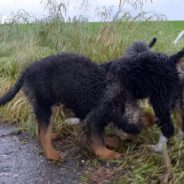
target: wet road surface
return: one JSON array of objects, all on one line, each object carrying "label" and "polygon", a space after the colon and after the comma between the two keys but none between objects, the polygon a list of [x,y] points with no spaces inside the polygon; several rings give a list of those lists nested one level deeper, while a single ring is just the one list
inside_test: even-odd
[{"label": "wet road surface", "polygon": [[78,163],[74,160],[76,159],[68,158],[62,163],[56,164],[52,162],[46,160],[43,156],[39,154],[40,148],[36,140],[31,138],[24,133],[18,133],[16,125],[4,124],[0,124],[0,184],[80,184],[80,176],[83,174],[84,168],[79,168]]}]

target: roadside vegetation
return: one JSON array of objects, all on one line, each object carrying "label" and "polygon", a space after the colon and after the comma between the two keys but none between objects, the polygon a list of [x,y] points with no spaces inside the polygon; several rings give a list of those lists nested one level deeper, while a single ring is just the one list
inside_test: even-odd
[{"label": "roadside vegetation", "polygon": [[[0,24],[0,95],[3,95],[15,82],[22,70],[28,66],[32,62],[47,56],[65,51],[81,54],[91,58],[97,63],[101,63],[121,56],[126,48],[134,41],[139,40],[143,40],[149,42],[153,37],[157,37],[158,41],[153,49],[167,53],[172,53],[184,46],[183,41],[176,45],[173,44],[174,40],[180,31],[184,29],[184,21],[167,21],[164,16],[143,12],[138,12],[135,16],[124,10],[122,1],[119,2],[119,11],[115,15],[107,8],[101,9],[98,13],[100,20],[112,20],[101,22],[88,22],[86,17],[79,16],[74,19],[66,19],[67,9],[63,1],[46,0],[42,2],[46,10],[48,10],[48,17],[39,20],[28,13],[22,10],[18,12],[10,17],[8,23]],[[85,176],[80,179],[85,182],[105,183],[107,178],[112,183],[123,184],[130,183],[134,184],[153,183],[163,183],[165,174],[166,167],[161,155],[149,151],[145,145],[156,143],[158,136],[158,130],[156,126],[144,131],[133,143],[122,142],[118,149],[123,155],[121,160],[108,163],[117,166],[104,169],[104,162],[96,159],[93,157],[88,158],[88,167]],[[0,109],[0,116],[1,122],[17,122],[22,130],[29,131],[30,135],[35,135],[35,121],[28,103],[22,92],[20,92],[15,99]],[[173,138],[174,146],[168,150],[172,165],[172,172],[167,183],[183,183],[184,173],[184,142],[177,143]],[[71,114],[61,111],[57,113],[60,115],[56,118],[57,124],[56,130],[61,128],[63,119]],[[137,10],[140,5],[147,2],[139,0],[135,2],[126,0],[126,3],[133,7]],[[82,131],[76,128],[67,131],[74,140],[77,136],[76,131]],[[99,181],[96,181],[96,176],[98,176]],[[96,173],[94,177],[91,173]]]}]

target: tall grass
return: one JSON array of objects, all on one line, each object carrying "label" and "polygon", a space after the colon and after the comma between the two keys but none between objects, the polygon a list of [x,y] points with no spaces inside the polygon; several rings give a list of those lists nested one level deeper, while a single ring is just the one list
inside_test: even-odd
[{"label": "tall grass", "polygon": [[[141,12],[133,16],[124,10],[124,3],[128,3],[135,8],[141,5],[147,1],[142,0],[138,1],[119,1],[119,8],[117,14],[112,14],[103,8],[98,14],[102,20],[113,20],[104,22],[95,22],[91,23],[86,21],[86,19],[76,18],[72,21],[66,21],[67,6],[61,1],[47,0],[42,3],[49,13],[44,19],[40,20],[31,16],[24,11],[20,11],[15,15],[9,19],[9,23],[0,25],[0,95],[3,95],[15,82],[22,70],[27,67],[30,63],[43,57],[65,51],[78,53],[86,56],[92,58],[95,62],[100,63],[116,58],[122,55],[124,51],[133,41],[142,40],[149,42],[151,38],[157,36],[158,42],[155,47],[155,50],[168,53],[173,53],[184,45],[184,42],[176,46],[172,44],[181,27],[174,28],[178,23],[163,21],[163,17],[157,15],[153,15],[149,13]],[[138,147],[141,141],[144,144],[156,142],[157,132],[156,127],[145,132],[132,144],[126,144],[122,146],[121,152],[125,153],[126,160],[119,161],[119,169],[115,179],[117,184],[124,183],[158,183],[158,177],[164,173],[163,161],[159,155],[151,154],[144,148]],[[15,98],[15,99],[0,109],[0,119],[3,121],[15,121],[19,123],[22,128],[34,134],[35,130],[34,118],[31,112],[31,109],[23,93],[21,91]],[[182,159],[184,143],[176,145],[170,152],[171,159],[174,163],[173,169],[177,180],[171,180],[171,183],[182,183],[184,166]],[[57,118],[60,125],[63,117]],[[156,19],[158,21],[152,21]]]}]

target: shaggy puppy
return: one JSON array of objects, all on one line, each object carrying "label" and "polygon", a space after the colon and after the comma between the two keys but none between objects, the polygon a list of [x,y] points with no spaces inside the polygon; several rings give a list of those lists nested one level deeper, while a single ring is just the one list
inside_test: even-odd
[{"label": "shaggy puppy", "polygon": [[[181,66],[178,65],[177,68],[178,74],[179,72],[179,77],[180,81],[179,83],[179,87],[175,96],[172,103],[172,107],[171,107],[175,117],[177,125],[178,125],[179,129],[179,139],[183,139],[184,137],[184,116],[184,102],[183,100],[184,96],[183,91],[184,93],[184,71],[183,71]],[[130,47],[126,49],[124,56],[125,57],[135,57],[143,52],[147,51],[151,51],[150,48],[152,45],[153,47],[156,42],[156,38],[153,38],[149,45],[149,46],[145,44],[147,43],[141,42],[134,42]],[[180,63],[179,59],[177,63]]]},{"label": "shaggy puppy", "polygon": [[73,111],[77,117],[86,123],[87,127],[90,144],[95,154],[106,159],[116,159],[120,157],[120,154],[114,151],[107,149],[104,145],[103,132],[105,127],[109,122],[113,122],[117,127],[128,133],[139,133],[140,129],[137,126],[139,125],[129,124],[127,119],[124,115],[125,107],[124,105],[129,97],[129,95],[122,82],[119,73],[116,75],[106,74],[104,70],[87,58],[82,56],[66,53],[47,57],[39,61],[35,62],[25,70],[15,84],[0,100],[0,106],[4,105],[14,97],[18,91],[22,88],[29,100],[33,108],[38,124],[38,136],[45,155],[48,159],[57,160],[64,157],[62,152],[56,151],[51,142],[52,136],[52,108],[56,105],[60,103]]},{"label": "shaggy puppy", "polygon": [[[183,95],[184,89],[184,72],[181,66],[179,65],[177,65],[177,70],[179,74],[179,80],[180,78],[179,87],[172,103],[172,110],[174,114],[176,121],[177,124],[179,128],[179,139],[183,139],[184,137],[184,116],[184,103],[183,98],[184,100],[184,93]],[[142,42],[135,42],[128,48],[127,48],[125,52],[124,57],[135,57],[143,52],[147,51],[151,51],[150,49],[156,42],[156,38],[153,38],[149,45],[149,47],[146,43]],[[120,131],[118,130],[118,134],[119,133]],[[179,63],[180,63],[179,59],[178,62]],[[126,135],[125,132],[124,134]]]},{"label": "shaggy puppy", "polygon": [[[138,100],[131,99],[131,101],[125,103],[125,115],[129,121],[130,122],[136,124],[140,123],[144,126],[142,127],[147,127],[152,125],[157,122],[157,118],[150,113],[145,111],[141,108],[140,107],[137,101]],[[148,44],[142,41],[137,41],[133,43],[126,49],[124,54],[123,56],[124,58],[133,57],[138,57],[136,56],[146,51],[151,51],[150,49],[154,46],[157,40],[158,39],[154,38],[149,42],[151,43]],[[115,134],[123,140],[131,139],[135,136],[124,132],[116,127],[115,128]],[[113,62],[111,60],[110,62],[104,63],[100,65],[105,71],[107,73],[109,72],[111,65]]]},{"label": "shaggy puppy", "polygon": [[171,56],[168,56],[164,54],[155,52],[147,51],[137,54],[136,57],[128,57],[120,58],[109,64],[108,71],[110,75],[117,76],[121,79],[122,85],[124,87],[125,95],[125,102],[128,94],[135,100],[148,98],[153,108],[157,118],[159,118],[158,125],[161,129],[162,135],[161,133],[160,138],[158,144],[153,146],[154,150],[161,151],[163,146],[167,141],[167,140],[173,136],[174,129],[170,115],[170,113],[172,106],[173,100],[178,92],[179,87],[180,83],[177,70],[176,65],[180,58],[184,56],[184,49]]}]

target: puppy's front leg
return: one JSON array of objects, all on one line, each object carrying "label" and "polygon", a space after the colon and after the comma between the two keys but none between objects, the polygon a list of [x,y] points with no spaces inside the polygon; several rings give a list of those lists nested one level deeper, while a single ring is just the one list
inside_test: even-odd
[{"label": "puppy's front leg", "polygon": [[148,145],[148,147],[152,150],[156,152],[162,152],[164,148],[165,145],[166,147],[168,139],[164,136],[163,135],[161,132],[160,135],[158,143],[155,145]]},{"label": "puppy's front leg", "polygon": [[157,123],[161,130],[160,139],[159,137],[159,142],[155,145],[148,146],[150,147],[155,151],[159,152],[163,151],[164,145],[165,147],[169,139],[173,136],[174,132],[174,127],[171,118],[170,107],[169,109],[170,103],[165,103],[168,101],[162,101],[162,99],[151,99],[151,101],[150,101],[152,105],[156,115],[157,118],[158,116],[159,121]]}]

